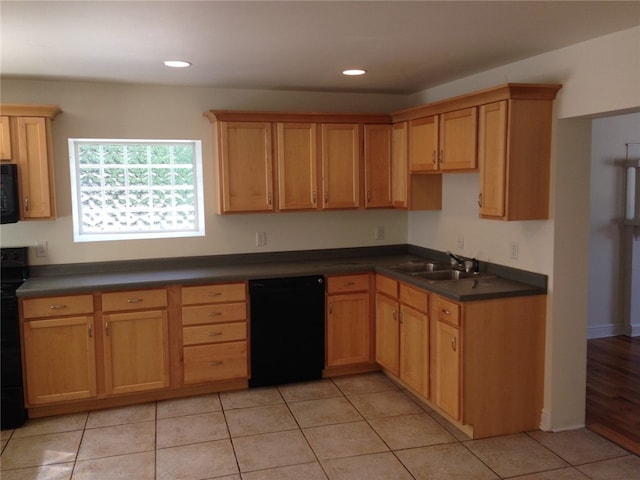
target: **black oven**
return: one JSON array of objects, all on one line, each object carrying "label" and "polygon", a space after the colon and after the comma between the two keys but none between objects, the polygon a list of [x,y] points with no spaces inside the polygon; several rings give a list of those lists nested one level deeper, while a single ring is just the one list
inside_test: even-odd
[{"label": "black oven", "polygon": [[19,204],[18,189],[17,164],[2,164],[0,167],[0,206],[1,212],[0,219],[2,224],[11,223],[16,223],[19,219]]}]

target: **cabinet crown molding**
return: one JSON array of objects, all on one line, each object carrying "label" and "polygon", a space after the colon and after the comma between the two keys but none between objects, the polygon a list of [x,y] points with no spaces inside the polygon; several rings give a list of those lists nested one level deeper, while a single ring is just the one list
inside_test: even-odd
[{"label": "cabinet crown molding", "polygon": [[62,111],[58,105],[42,105],[20,104],[0,104],[0,115],[5,116],[36,117],[45,117],[53,120],[58,114],[62,113]]},{"label": "cabinet crown molding", "polygon": [[301,112],[286,112],[252,111],[212,110],[208,110],[202,114],[213,123],[218,121],[239,122],[264,122],[295,123],[350,123],[373,124],[387,124],[391,123],[391,117],[387,114],[365,114],[343,113]]}]

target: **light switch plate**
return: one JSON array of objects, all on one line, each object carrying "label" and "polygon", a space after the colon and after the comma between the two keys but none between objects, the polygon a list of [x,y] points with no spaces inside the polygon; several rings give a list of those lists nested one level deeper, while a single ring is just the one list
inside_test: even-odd
[{"label": "light switch plate", "polygon": [[48,255],[48,242],[46,241],[36,241],[35,244],[36,257],[47,257]]}]

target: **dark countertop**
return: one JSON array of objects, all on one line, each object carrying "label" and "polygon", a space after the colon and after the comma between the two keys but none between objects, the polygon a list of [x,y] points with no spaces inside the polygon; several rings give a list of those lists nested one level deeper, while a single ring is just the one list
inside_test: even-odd
[{"label": "dark countertop", "polygon": [[149,261],[111,262],[91,264],[32,267],[32,276],[17,290],[17,295],[22,298],[122,290],[131,290],[180,285],[241,281],[256,279],[312,275],[331,275],[378,272],[457,301],[466,301],[515,296],[546,294],[546,276],[496,265],[481,263],[481,270],[497,276],[485,278],[432,282],[389,268],[405,262],[425,260],[446,260],[446,255],[441,252],[404,245],[398,246],[264,254],[232,255]]}]

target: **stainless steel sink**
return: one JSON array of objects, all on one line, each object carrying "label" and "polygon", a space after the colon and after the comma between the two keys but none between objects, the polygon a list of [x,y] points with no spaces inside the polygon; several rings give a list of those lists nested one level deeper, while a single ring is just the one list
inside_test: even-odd
[{"label": "stainless steel sink", "polygon": [[442,271],[448,271],[450,268],[450,266],[446,264],[436,262],[424,261],[418,262],[408,262],[389,267],[392,269],[402,272],[414,274],[435,272]]},{"label": "stainless steel sink", "polygon": [[492,276],[484,273],[465,272],[451,269],[444,271],[420,272],[411,274],[416,277],[431,281],[452,281],[466,279],[486,279]]}]

